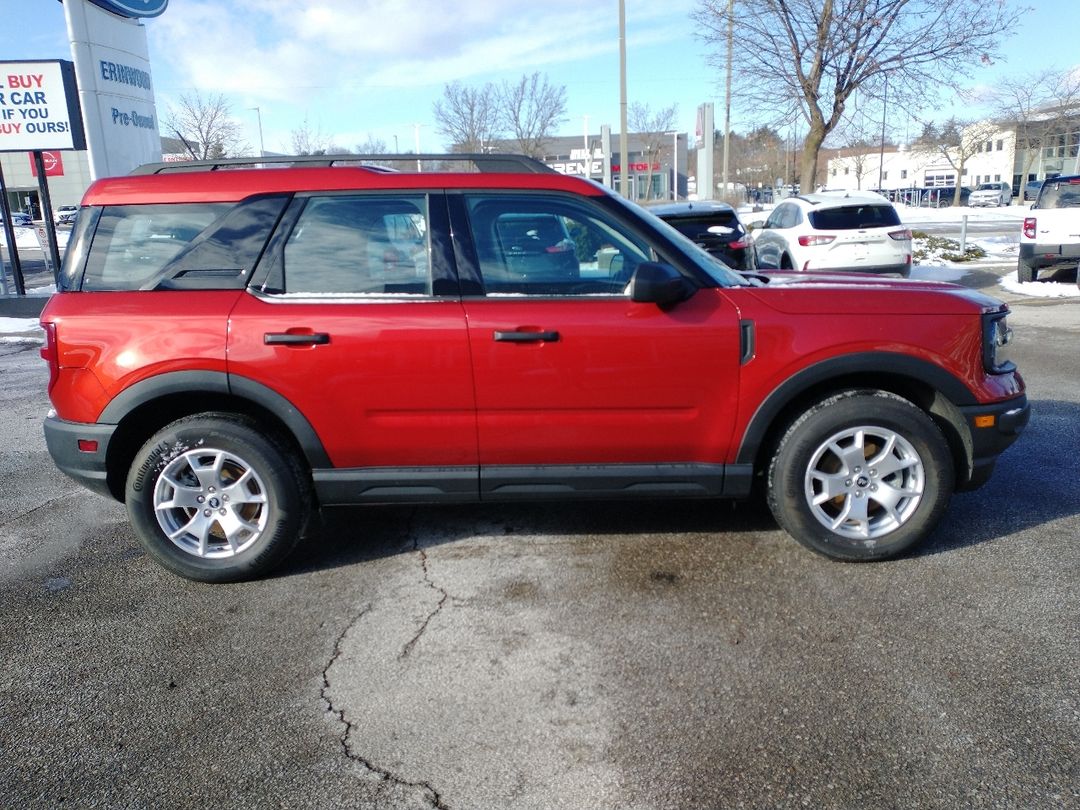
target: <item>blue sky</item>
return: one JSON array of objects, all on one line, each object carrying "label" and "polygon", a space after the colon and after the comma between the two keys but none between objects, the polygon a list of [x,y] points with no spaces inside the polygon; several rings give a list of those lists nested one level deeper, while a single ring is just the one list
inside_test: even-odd
[{"label": "blue sky", "polygon": [[[568,117],[558,134],[576,135],[608,123],[618,132],[619,113],[617,0],[583,4],[578,0],[349,0],[231,0],[173,0],[163,16],[146,21],[159,116],[184,92],[222,93],[232,102],[234,113],[253,149],[258,149],[258,107],[267,151],[289,151],[289,133],[304,123],[344,147],[354,148],[372,136],[401,151],[412,150],[418,133],[421,151],[441,151],[446,144],[435,128],[432,105],[450,80],[472,85],[512,80],[537,70],[567,89]],[[697,0],[627,0],[628,100],[660,108],[678,104],[677,130],[693,132],[697,104],[714,101],[719,128],[723,109],[721,78],[706,62],[707,48],[695,38],[690,14]],[[1080,32],[1073,0],[1038,0],[1003,47],[1005,60],[979,71],[971,85],[990,85],[1003,73],[1027,73],[1038,68],[1069,68],[1065,49],[1046,47],[1044,36],[1051,31],[1059,43]],[[55,0],[0,0],[0,59],[70,59],[62,6]],[[734,102],[733,129],[744,132],[751,115]]]}]

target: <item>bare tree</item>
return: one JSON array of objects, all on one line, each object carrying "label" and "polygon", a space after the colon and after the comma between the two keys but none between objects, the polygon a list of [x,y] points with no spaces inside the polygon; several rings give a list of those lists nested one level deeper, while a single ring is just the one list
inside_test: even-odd
[{"label": "bare tree", "polygon": [[196,90],[180,96],[177,107],[169,106],[165,122],[166,128],[173,134],[181,137],[200,160],[217,159],[244,155],[250,150],[241,137],[242,128],[233,118],[231,105],[222,94],[212,94],[204,97]]},{"label": "bare tree", "polygon": [[[628,128],[640,137],[647,166],[645,200],[652,199],[652,177],[654,164],[659,163],[665,145],[670,143],[674,149],[671,133],[677,113],[677,105],[673,105],[653,113],[649,104],[631,103],[628,113]],[[673,154],[672,161],[676,160],[677,156]],[[622,156],[621,160],[626,160],[627,156]]]},{"label": "bare tree", "polygon": [[566,86],[552,85],[537,72],[530,76],[524,75],[516,83],[504,82],[498,93],[500,120],[515,142],[516,149],[524,154],[538,158],[543,157],[545,141],[552,136],[554,129],[566,119]]},{"label": "bare tree", "polygon": [[365,141],[356,145],[355,152],[359,154],[385,154],[389,151],[386,142],[373,136],[370,132]]},{"label": "bare tree", "polygon": [[1066,143],[1067,133],[1074,130],[1080,109],[1080,74],[1074,71],[1043,70],[1016,76],[1008,76],[999,81],[994,93],[995,110],[1004,121],[1016,122],[1017,138],[1016,152],[1024,158],[1018,195],[1023,202],[1025,179],[1030,175],[1037,159],[1044,150],[1052,148],[1067,154],[1072,144]]},{"label": "bare tree", "polygon": [[729,18],[735,33],[731,56],[740,99],[778,126],[789,126],[801,120],[808,125],[800,162],[800,182],[805,189],[813,186],[820,147],[844,116],[845,105],[857,88],[868,97],[882,99],[887,91],[890,102],[909,107],[916,100],[925,104],[928,88],[956,86],[957,77],[970,76],[974,58],[990,64],[1020,15],[1007,0],[757,0],[702,0],[694,16],[702,28],[702,38],[714,49],[713,66],[726,67]]},{"label": "bare tree", "polygon": [[290,143],[293,155],[321,155],[341,153],[345,151],[334,143],[332,136],[325,134],[319,125],[312,127],[306,115],[302,124],[290,132]]},{"label": "bare tree", "polygon": [[787,157],[787,145],[779,133],[769,127],[758,127],[743,137],[732,132],[729,150],[729,158],[735,169],[735,173],[748,187],[771,186],[776,178],[784,174]]},{"label": "bare tree", "polygon": [[880,140],[882,133],[880,120],[874,120],[861,109],[857,109],[841,123],[834,134],[833,143],[838,144],[839,153],[834,164],[854,174],[856,179],[856,187],[861,190],[864,179],[869,179],[881,166],[881,149],[884,145]]},{"label": "bare tree", "polygon": [[467,152],[482,152],[494,140],[500,137],[498,92],[493,84],[487,83],[478,88],[464,86],[457,81],[444,86],[442,98],[434,102],[433,110],[438,132],[450,139],[452,151]]},{"label": "bare tree", "polygon": [[1001,130],[997,123],[990,121],[971,122],[951,118],[939,126],[931,122],[924,123],[922,132],[912,145],[911,152],[944,159],[956,172],[957,178],[954,191],[953,206],[959,206],[961,199],[961,180],[967,160],[982,150],[985,143]]}]

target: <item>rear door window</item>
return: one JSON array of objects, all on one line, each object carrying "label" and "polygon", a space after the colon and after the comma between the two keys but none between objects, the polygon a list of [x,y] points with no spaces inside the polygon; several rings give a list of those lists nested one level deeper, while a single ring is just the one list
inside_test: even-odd
[{"label": "rear door window", "polygon": [[283,284],[285,293],[307,295],[331,294],[362,295],[432,295],[427,202],[425,195],[350,195],[315,197],[308,200],[284,247]]}]

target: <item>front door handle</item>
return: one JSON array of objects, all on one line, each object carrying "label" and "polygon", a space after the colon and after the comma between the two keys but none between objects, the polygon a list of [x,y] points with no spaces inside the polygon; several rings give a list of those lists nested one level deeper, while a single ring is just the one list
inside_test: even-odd
[{"label": "front door handle", "polygon": [[264,345],[285,345],[289,346],[322,345],[330,343],[330,336],[326,333],[264,333]]},{"label": "front door handle", "polygon": [[555,342],[559,340],[559,333],[555,331],[497,331],[494,332],[494,341],[499,342],[527,343],[540,342]]}]

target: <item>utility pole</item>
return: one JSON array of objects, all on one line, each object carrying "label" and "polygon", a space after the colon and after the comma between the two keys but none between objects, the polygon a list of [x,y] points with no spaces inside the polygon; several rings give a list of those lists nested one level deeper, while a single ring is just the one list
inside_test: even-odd
[{"label": "utility pole", "polygon": [[625,198],[629,198],[628,155],[628,143],[627,128],[628,124],[626,70],[626,41],[625,0],[619,0],[619,61],[620,83],[620,134],[619,138],[620,158],[620,194]]},{"label": "utility pole", "polygon": [[728,0],[728,19],[726,69],[726,84],[723,151],[722,160],[722,167],[723,199],[728,199],[729,165],[730,120],[731,104],[733,25],[734,0]]},{"label": "utility pole", "polygon": [[887,102],[888,74],[884,72],[884,87],[883,102],[882,125],[879,159],[879,166],[878,189],[880,193],[883,186],[883,168],[887,111]]},{"label": "utility pole", "polygon": [[263,131],[261,119],[261,111],[260,107],[256,106],[248,109],[255,111],[257,115],[259,142],[259,158],[263,157],[265,154],[263,136]]}]

